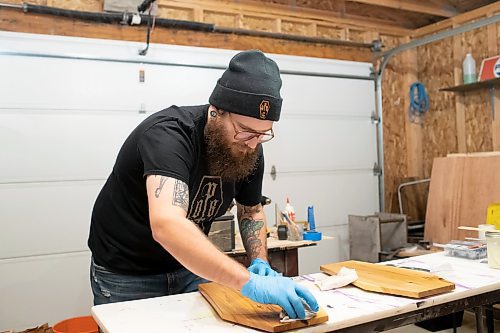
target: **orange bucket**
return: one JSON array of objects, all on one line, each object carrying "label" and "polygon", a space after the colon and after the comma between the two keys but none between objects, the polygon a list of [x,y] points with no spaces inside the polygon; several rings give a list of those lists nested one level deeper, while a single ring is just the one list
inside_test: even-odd
[{"label": "orange bucket", "polygon": [[84,316],[80,317],[70,318],[59,322],[52,327],[54,333],[98,333],[98,326],[92,316]]}]

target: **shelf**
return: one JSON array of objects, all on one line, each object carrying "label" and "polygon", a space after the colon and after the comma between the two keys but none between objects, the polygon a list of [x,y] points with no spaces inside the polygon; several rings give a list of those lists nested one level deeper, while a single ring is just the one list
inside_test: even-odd
[{"label": "shelf", "polygon": [[500,86],[500,78],[496,78],[490,80],[482,81],[474,83],[461,85],[452,87],[444,88],[440,89],[440,91],[462,92],[469,91],[477,90],[485,88],[492,88],[496,86]]},{"label": "shelf", "polygon": [[490,107],[492,115],[493,120],[495,120],[495,93],[496,95],[495,88],[496,86],[500,86],[500,78],[497,78],[489,80],[476,82],[477,83],[466,84],[452,87],[444,88],[440,89],[440,91],[459,92],[464,92],[477,90],[482,89],[488,89],[490,97]]}]

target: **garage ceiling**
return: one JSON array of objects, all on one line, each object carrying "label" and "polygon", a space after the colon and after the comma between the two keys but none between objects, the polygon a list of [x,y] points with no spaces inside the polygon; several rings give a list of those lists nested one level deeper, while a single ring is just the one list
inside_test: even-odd
[{"label": "garage ceiling", "polygon": [[[378,22],[381,24],[410,29],[416,29],[470,11],[495,2],[497,2],[493,0],[385,0],[262,0],[259,2],[285,5],[300,10],[309,9],[326,11],[337,17],[348,18],[358,20],[367,20],[374,23]],[[240,1],[234,0],[235,3]]]}]

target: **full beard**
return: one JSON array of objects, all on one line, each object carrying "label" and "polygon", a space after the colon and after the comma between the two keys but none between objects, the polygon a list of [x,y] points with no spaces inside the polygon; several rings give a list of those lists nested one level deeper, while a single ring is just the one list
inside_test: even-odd
[{"label": "full beard", "polygon": [[255,170],[258,157],[258,149],[250,149],[243,143],[233,143],[228,141],[226,137],[225,129],[222,124],[215,121],[210,121],[206,124],[205,131],[205,139],[207,146],[207,166],[210,174],[216,176],[221,176],[223,180],[232,181],[236,181],[243,180]]}]

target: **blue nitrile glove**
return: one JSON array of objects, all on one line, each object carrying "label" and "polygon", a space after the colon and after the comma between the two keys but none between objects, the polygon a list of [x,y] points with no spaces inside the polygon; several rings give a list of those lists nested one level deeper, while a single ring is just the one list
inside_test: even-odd
[{"label": "blue nitrile glove", "polygon": [[307,288],[296,283],[287,277],[277,276],[262,276],[250,272],[250,280],[242,287],[241,291],[242,295],[247,297],[257,302],[267,304],[276,304],[282,307],[291,319],[298,318],[305,319],[305,309],[300,298],[304,299],[313,311],[318,311],[319,307],[315,298]]},{"label": "blue nitrile glove", "polygon": [[248,271],[259,275],[266,276],[279,276],[280,274],[271,268],[271,267],[268,262],[265,261],[259,258],[255,258],[251,263],[252,264],[248,267]]}]

